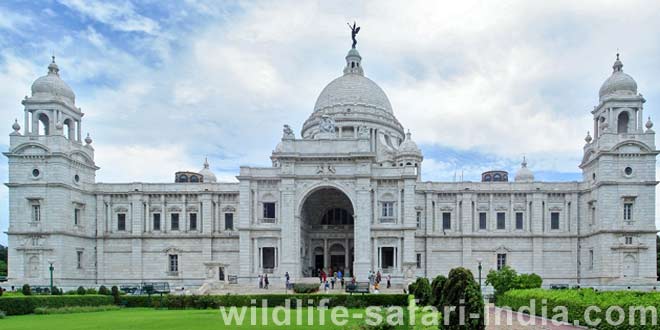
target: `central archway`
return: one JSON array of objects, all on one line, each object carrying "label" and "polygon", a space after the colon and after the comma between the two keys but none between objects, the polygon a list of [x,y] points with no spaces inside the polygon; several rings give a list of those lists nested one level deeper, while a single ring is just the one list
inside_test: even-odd
[{"label": "central archway", "polygon": [[339,189],[332,187],[322,187],[311,192],[306,198],[301,206],[300,212],[301,238],[301,266],[303,276],[318,276],[321,269],[329,274],[339,271],[352,274],[354,226],[355,221],[353,204],[347,195]]}]

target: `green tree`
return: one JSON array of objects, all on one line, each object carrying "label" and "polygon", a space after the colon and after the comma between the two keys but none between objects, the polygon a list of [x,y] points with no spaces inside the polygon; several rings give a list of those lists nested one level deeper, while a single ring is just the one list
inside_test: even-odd
[{"label": "green tree", "polygon": [[8,251],[6,246],[0,245],[0,276],[7,276],[8,260]]},{"label": "green tree", "polygon": [[657,275],[659,281],[660,279],[660,236],[658,236],[656,237],[657,255]]},{"label": "green tree", "polygon": [[435,277],[431,283],[431,287],[432,293],[430,304],[436,306],[440,304],[442,296],[442,292],[444,285],[448,278],[442,275],[439,275]]},{"label": "green tree", "polygon": [[22,288],[22,291],[23,295],[28,296],[30,296],[32,294],[30,285],[28,284],[24,284]]},{"label": "green tree", "polygon": [[[479,286],[470,270],[462,267],[458,267],[451,270],[445,283],[439,308],[443,313],[443,319],[450,325],[443,325],[442,329],[455,330],[485,330],[484,305],[483,298]],[[449,311],[452,307],[456,308],[453,312],[445,313],[445,310]],[[464,308],[463,320],[459,311]],[[479,315],[479,318],[471,318],[470,315]]]},{"label": "green tree", "polygon": [[5,261],[4,260],[0,260],[0,276],[7,276],[7,265]]},{"label": "green tree", "polygon": [[521,274],[517,277],[515,285],[515,289],[528,289],[541,288],[542,284],[542,278],[538,275],[533,273],[531,274]]},{"label": "green tree", "polygon": [[497,271],[493,270],[489,271],[485,283],[492,286],[495,290],[495,298],[496,298],[508,291],[515,288],[518,276],[515,270],[508,266],[506,266],[501,269]]},{"label": "green tree", "polygon": [[412,293],[418,301],[419,305],[423,305],[423,306],[431,304],[432,295],[431,286],[429,280],[425,277],[421,277],[416,280],[414,287],[412,284],[413,290],[409,293]]}]

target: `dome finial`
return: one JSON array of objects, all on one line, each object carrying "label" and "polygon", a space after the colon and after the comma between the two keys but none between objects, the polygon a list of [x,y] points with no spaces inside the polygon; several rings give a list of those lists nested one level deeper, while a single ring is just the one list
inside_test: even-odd
[{"label": "dome finial", "polygon": [[588,131],[586,136],[585,139],[584,139],[587,144],[591,143],[592,139],[591,134],[590,136],[590,131]]},{"label": "dome finial", "polygon": [[16,118],[15,121],[12,126],[12,128],[14,131],[13,135],[18,135],[19,133],[19,129],[20,131],[21,127],[18,122]]},{"label": "dome finial", "polygon": [[88,145],[92,144],[93,141],[92,138],[91,138],[89,133],[87,133],[85,140],[86,144]]},{"label": "dome finial", "polygon": [[205,157],[205,160],[203,165],[205,169],[209,169],[210,166],[208,161],[208,157]]},{"label": "dome finial", "polygon": [[614,62],[613,69],[614,72],[621,71],[622,71],[623,64],[622,63],[620,59],[620,55],[618,51],[616,54],[616,61]]},{"label": "dome finial", "polygon": [[524,154],[523,159],[523,160],[521,164],[522,167],[527,167],[527,164],[526,157]]},{"label": "dome finial", "polygon": [[356,36],[360,30],[360,27],[356,25],[356,24],[355,20],[352,26],[351,25],[351,24],[347,22],[347,24],[351,30],[352,46],[353,49],[357,48],[356,47],[357,42],[356,40]]},{"label": "dome finial", "polygon": [[52,58],[52,62],[49,64],[48,69],[49,70],[48,73],[51,74],[59,75],[59,68],[56,63],[55,60],[55,56],[53,55],[50,57]]}]

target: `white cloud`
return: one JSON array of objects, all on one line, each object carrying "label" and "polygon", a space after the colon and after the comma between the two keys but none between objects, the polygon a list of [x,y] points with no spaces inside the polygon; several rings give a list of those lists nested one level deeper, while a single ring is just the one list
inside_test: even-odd
[{"label": "white cloud", "polygon": [[149,34],[154,34],[158,32],[159,27],[158,23],[151,19],[136,12],[135,7],[131,2],[126,0],[110,2],[111,1],[83,0],[58,0],[64,5],[90,18],[100,22],[106,24],[119,31],[134,32],[143,32]]}]

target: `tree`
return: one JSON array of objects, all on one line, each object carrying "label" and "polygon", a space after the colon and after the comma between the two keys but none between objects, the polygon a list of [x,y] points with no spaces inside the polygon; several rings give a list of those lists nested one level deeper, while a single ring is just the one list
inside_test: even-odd
[{"label": "tree", "polygon": [[431,305],[432,293],[431,286],[429,280],[425,277],[421,277],[416,280],[415,291],[411,293],[413,293],[416,299],[418,299],[420,305]]},{"label": "tree", "polygon": [[506,266],[501,269],[497,271],[493,270],[489,271],[489,272],[486,278],[486,284],[492,285],[495,290],[495,298],[499,297],[506,292],[516,287],[517,278],[518,276],[515,270],[508,266]]},{"label": "tree", "polygon": [[444,285],[448,278],[442,275],[437,275],[433,280],[431,284],[431,286],[432,294],[430,304],[436,306],[440,304],[442,296],[442,292]]},{"label": "tree", "polygon": [[80,286],[79,286],[76,292],[77,292],[78,295],[85,295],[86,293],[86,289],[84,287]]},{"label": "tree", "polygon": [[0,260],[0,276],[7,276],[7,265],[5,261],[4,260]]},{"label": "tree", "polygon": [[0,245],[0,276],[7,276],[8,254],[7,247]]},{"label": "tree", "polygon": [[657,277],[659,281],[660,279],[660,236],[658,236],[656,237],[657,255]]},{"label": "tree", "polygon": [[117,286],[112,286],[111,291],[111,293],[114,299],[114,303],[118,305],[120,302],[120,294],[119,290]]},{"label": "tree", "polygon": [[[440,304],[440,310],[443,314],[443,318],[448,324],[442,329],[455,330],[485,330],[484,303],[479,284],[475,280],[473,275],[470,270],[462,267],[458,267],[451,270],[445,283]],[[472,318],[471,315],[478,315],[478,318]],[[452,307],[456,310],[449,312]],[[464,308],[464,313],[459,312]],[[463,319],[460,318],[463,313]]]},{"label": "tree", "polygon": [[30,296],[32,294],[30,285],[28,284],[24,284],[22,288],[22,291],[23,295],[28,296]]},{"label": "tree", "polygon": [[101,285],[98,291],[98,294],[103,295],[110,295],[110,291],[103,285]]}]

